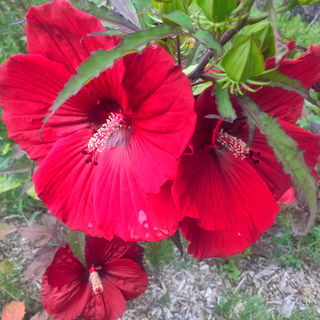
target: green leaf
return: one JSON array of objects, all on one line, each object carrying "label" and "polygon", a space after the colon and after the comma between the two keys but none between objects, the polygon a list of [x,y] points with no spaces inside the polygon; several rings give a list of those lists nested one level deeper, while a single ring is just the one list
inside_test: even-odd
[{"label": "green leaf", "polygon": [[267,139],[269,145],[272,147],[277,158],[282,164],[283,170],[291,176],[292,184],[300,201],[308,205],[310,212],[308,220],[304,226],[301,235],[308,233],[314,224],[318,209],[316,191],[316,186],[313,175],[310,173],[310,169],[305,162],[303,155],[304,151],[297,148],[297,143],[290,137],[286,133],[275,119],[266,113],[249,97],[245,95],[242,97],[236,96],[237,103],[241,106],[246,116],[249,123],[253,123]]},{"label": "green leaf", "polygon": [[24,163],[23,163],[12,166],[6,169],[0,171],[0,175],[5,175],[15,173],[23,173],[30,172],[31,168],[31,165],[29,161]]},{"label": "green leaf", "polygon": [[[160,3],[159,8],[159,9],[162,13],[167,14],[174,11],[180,11],[186,13],[188,13],[188,9],[186,3],[183,1],[185,0],[171,0],[173,1]],[[178,25],[170,20],[163,18],[162,20],[164,24],[166,24],[172,27],[177,27]]]},{"label": "green leaf", "polygon": [[67,235],[68,233],[68,241],[71,249],[74,254],[83,265],[85,268],[87,267],[85,257],[85,248],[86,242],[85,240],[86,234],[80,231],[75,231],[68,228]]},{"label": "green leaf", "polygon": [[25,174],[11,174],[7,176],[0,175],[0,193],[2,193],[16,188],[24,184],[24,182],[26,178]]},{"label": "green leaf", "polygon": [[[143,11],[151,12],[152,5],[150,1],[148,0],[132,0],[137,12],[139,13]],[[153,25],[153,20],[147,15],[141,15],[143,16],[139,16],[141,25],[142,25],[143,29],[148,29],[147,24],[152,25]]]},{"label": "green leaf", "polygon": [[224,121],[228,122],[232,122],[236,119],[236,115],[235,111],[232,106],[230,99],[230,96],[228,90],[222,90],[223,83],[216,83],[214,89],[215,94],[216,98],[216,102],[220,116],[219,115],[211,114],[213,115],[208,115],[204,118],[218,118]]},{"label": "green leaf", "polygon": [[167,14],[160,15],[168,20],[169,20],[186,29],[187,31],[194,32],[194,30],[191,19],[183,12],[179,10],[175,10]]},{"label": "green leaf", "polygon": [[[196,64],[199,62],[197,61],[193,61],[197,59],[197,52],[201,49],[199,48],[200,44],[198,41],[196,41],[193,46],[188,57],[187,63],[186,66],[187,68],[194,64]],[[203,45],[200,46],[204,47]]]},{"label": "green leaf", "polygon": [[216,41],[212,32],[201,30],[203,29],[198,29],[193,35],[196,40],[197,38],[197,40],[208,48],[214,50],[216,50],[215,51],[219,57],[220,56],[222,55],[222,48],[219,42]]},{"label": "green leaf", "polygon": [[213,22],[218,23],[223,21],[230,15],[233,10],[237,8],[237,0],[197,0],[197,3],[201,8],[204,14],[207,18],[209,20]]},{"label": "green leaf", "polygon": [[85,35],[81,40],[81,42],[84,38],[88,37],[97,36],[109,36],[120,35],[124,33],[125,32],[123,32],[119,30],[111,30],[105,29],[107,30],[104,30],[97,32],[90,33]]},{"label": "green leaf", "polygon": [[142,28],[137,13],[136,9],[134,5],[131,0],[109,0],[115,8],[115,11],[120,13],[122,16],[130,21],[136,26],[140,29]]},{"label": "green leaf", "polygon": [[40,132],[48,120],[61,105],[68,100],[71,96],[75,94],[90,80],[95,77],[98,77],[100,73],[107,69],[112,67],[115,61],[125,55],[133,52],[140,51],[146,46],[146,44],[160,38],[168,36],[178,35],[183,33],[181,28],[171,28],[167,26],[162,26],[123,36],[120,44],[112,49],[107,51],[101,49],[94,52],[92,54],[77,70],[77,74],[72,76],[70,80],[66,84],[63,90],[59,94],[50,109],[52,113],[46,115],[43,121],[44,124]]},{"label": "green leaf", "polygon": [[[140,31],[138,27],[127,19],[126,19],[120,14],[113,12],[109,11],[106,7],[103,6],[99,7],[94,3],[88,0],[87,0],[82,3],[84,6],[81,7],[81,10],[98,18],[105,27],[111,29],[119,30],[128,34],[133,32]],[[76,5],[76,1],[71,4]]]},{"label": "green leaf", "polygon": [[273,28],[269,21],[262,21],[258,23],[247,27],[245,31],[246,36],[247,35],[251,35],[249,34],[253,33],[255,38],[260,40],[260,44],[259,48],[265,59],[272,57],[275,55],[275,41]]},{"label": "green leaf", "polygon": [[193,94],[194,96],[198,95],[204,91],[204,90],[212,85],[212,82],[205,82],[207,83],[203,83],[193,87],[192,90],[193,90]]},{"label": "green leaf", "polygon": [[275,63],[278,64],[288,51],[288,49],[286,45],[281,42],[277,40],[279,38],[278,33],[276,27],[276,20],[277,16],[275,8],[273,6],[272,1],[268,1],[267,8],[267,10],[270,16],[270,21],[273,28],[275,43],[275,56],[274,54],[275,59]]},{"label": "green leaf", "polygon": [[254,76],[262,73],[265,69],[264,59],[252,35],[248,36],[238,36],[235,40],[235,44],[233,48],[225,55],[221,63],[224,68],[227,75],[231,80],[238,82],[244,82],[248,79]]},{"label": "green leaf", "polygon": [[309,92],[305,86],[301,84],[302,83],[298,80],[293,78],[291,78],[275,70],[269,73],[263,74],[264,75],[253,77],[258,81],[266,81],[270,82],[271,80],[271,83],[266,83],[265,86],[274,87],[272,88],[279,87],[283,89],[283,90],[296,92],[297,93],[305,99],[311,103],[319,107],[320,107],[312,97],[311,97]]}]

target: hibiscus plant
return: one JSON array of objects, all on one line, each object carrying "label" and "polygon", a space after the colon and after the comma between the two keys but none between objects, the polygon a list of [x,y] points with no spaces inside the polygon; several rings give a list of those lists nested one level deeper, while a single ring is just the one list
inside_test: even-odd
[{"label": "hibiscus plant", "polygon": [[[125,301],[134,299],[145,291],[148,285],[148,278],[142,263],[143,249],[137,242],[156,242],[170,237],[183,253],[179,232],[189,241],[188,253],[199,259],[213,257],[226,257],[243,252],[273,225],[281,204],[295,200],[305,211],[298,224],[289,217],[296,235],[308,234],[318,214],[317,191],[318,176],[315,167],[319,160],[320,137],[295,125],[301,114],[305,100],[319,107],[308,91],[320,80],[320,46],[303,48],[277,30],[275,24],[279,14],[289,11],[299,4],[308,5],[318,1],[288,0],[275,8],[270,0],[264,13],[252,15],[255,0],[136,0],[80,1],[54,0],[43,5],[31,6],[17,23],[25,23],[28,54],[13,55],[0,68],[0,105],[3,110],[2,118],[8,130],[8,137],[17,143],[28,159],[23,168],[32,167],[32,179],[36,194],[53,215],[68,227],[67,236],[53,251],[42,279],[42,299],[45,310],[56,319],[72,320],[78,317],[91,320],[118,319],[125,312]],[[24,172],[20,167],[2,170],[1,174]]]}]

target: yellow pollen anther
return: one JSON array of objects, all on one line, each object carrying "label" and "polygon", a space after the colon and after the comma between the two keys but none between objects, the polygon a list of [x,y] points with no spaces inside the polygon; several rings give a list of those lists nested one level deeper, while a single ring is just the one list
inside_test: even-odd
[{"label": "yellow pollen anther", "polygon": [[247,157],[245,156],[250,154],[250,150],[249,148],[245,149],[246,143],[242,140],[230,135],[227,133],[222,130],[224,129],[220,129],[217,135],[217,142],[226,147],[230,151],[232,152],[235,157],[239,156],[242,160],[246,158]]}]

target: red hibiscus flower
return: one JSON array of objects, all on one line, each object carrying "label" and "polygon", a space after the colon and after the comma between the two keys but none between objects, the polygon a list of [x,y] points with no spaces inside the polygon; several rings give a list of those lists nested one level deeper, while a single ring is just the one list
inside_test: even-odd
[{"label": "red hibiscus flower", "polygon": [[42,301],[45,309],[50,315],[59,320],[72,320],[78,317],[84,318],[86,320],[115,320],[122,316],[126,307],[125,301],[134,299],[146,291],[149,282],[142,264],[143,250],[136,242],[125,242],[121,239],[115,238],[111,241],[101,238],[90,238],[87,242],[85,253],[87,268],[83,266],[72,252],[67,244],[65,248],[61,247],[58,250],[51,264],[47,269],[42,280]]},{"label": "red hibiscus flower", "polygon": [[[214,96],[210,96],[213,89],[211,86],[201,94],[195,104],[198,120],[195,132],[190,144],[193,151],[193,155],[183,155],[180,160],[177,178],[173,186],[173,195],[179,208],[187,216],[181,224],[182,233],[191,243],[188,248],[188,252],[198,258],[221,256],[225,257],[242,252],[257,240],[261,234],[272,226],[276,215],[280,208],[276,202],[291,186],[290,176],[284,173],[265,137],[256,128],[253,142],[249,149],[243,150],[249,138],[248,126],[240,108],[233,98],[233,104],[238,116],[234,123],[230,123],[204,118],[209,114],[218,114]],[[263,110],[278,118],[281,126],[298,144],[298,148],[305,150],[304,159],[312,171],[319,160],[320,147],[319,142],[319,136],[308,132],[294,125],[301,112],[304,100],[294,92],[288,92],[278,89],[264,87],[257,92],[248,94]],[[299,79],[308,89],[320,78],[320,47],[311,47],[300,59],[293,61],[283,61],[280,66],[279,71],[291,77]],[[273,66],[273,61],[269,60],[267,64],[269,68]]]},{"label": "red hibiscus flower", "polygon": [[111,240],[113,233],[125,240],[138,240],[157,241],[174,234],[183,216],[177,210],[171,195],[169,180],[173,180],[177,170],[177,160],[187,145],[193,133],[196,117],[193,107],[194,102],[189,82],[179,66],[174,66],[174,59],[161,47],[153,45],[139,54],[129,54],[115,63],[112,69],[108,69],[90,82],[56,111],[41,132],[43,141],[38,136],[43,119],[59,93],[80,64],[87,59],[92,51],[102,48],[108,50],[119,43],[120,37],[87,37],[80,41],[84,35],[104,29],[99,20],[70,6],[69,1],[55,0],[45,5],[31,8],[27,14],[27,25],[25,29],[30,55],[18,55],[11,58],[0,68],[0,105],[4,108],[3,119],[9,131],[9,137],[18,143],[40,165],[33,177],[36,193],[54,215],[71,228],[83,231],[92,236],[102,236]]}]

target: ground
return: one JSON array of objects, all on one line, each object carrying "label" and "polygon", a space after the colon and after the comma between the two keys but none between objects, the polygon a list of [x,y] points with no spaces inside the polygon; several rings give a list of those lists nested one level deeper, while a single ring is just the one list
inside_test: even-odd
[{"label": "ground", "polygon": [[[212,258],[199,261],[187,254],[186,249],[181,259],[179,251],[169,240],[163,241],[160,248],[150,244],[142,244],[145,248],[145,264],[150,284],[147,291],[137,299],[127,302],[127,310],[120,320],[149,320],[186,319],[191,320],[244,319],[308,319],[313,320],[320,319],[320,272],[319,265],[307,255],[300,252],[305,242],[294,237],[283,215],[277,223],[243,254],[234,256],[230,259],[220,258]],[[2,307],[13,300],[25,301],[27,312],[25,319],[31,319],[33,315],[41,309],[41,299],[40,295],[41,279],[24,281],[25,272],[33,260],[33,256],[38,249],[21,236],[19,229],[29,226],[26,219],[13,218],[4,220],[16,226],[16,230],[7,235],[6,239],[0,242],[0,306]],[[48,212],[42,208],[35,221],[41,224],[41,216]],[[10,268],[6,270],[4,261],[9,262]],[[188,244],[184,241],[184,248]]]}]

